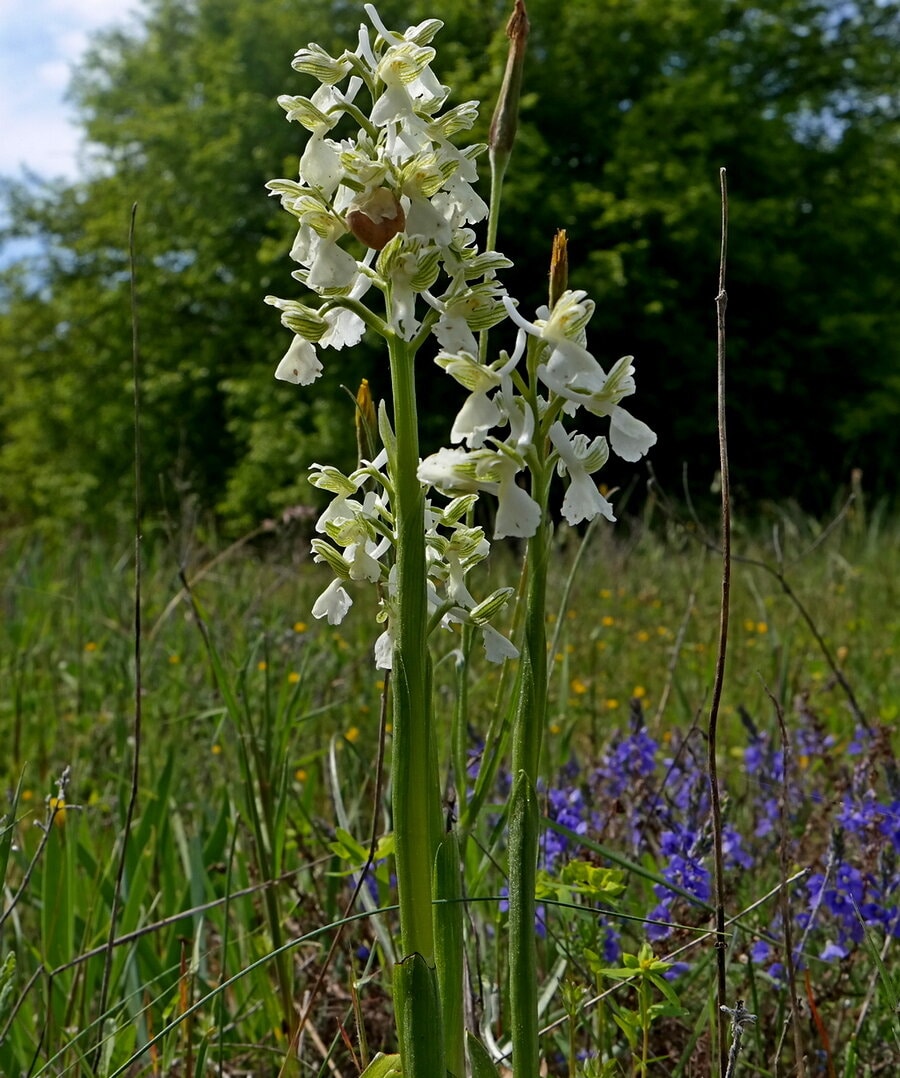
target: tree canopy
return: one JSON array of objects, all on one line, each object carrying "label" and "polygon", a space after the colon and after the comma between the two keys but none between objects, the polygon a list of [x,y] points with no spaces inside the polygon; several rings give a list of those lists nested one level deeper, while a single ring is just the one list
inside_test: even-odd
[{"label": "tree canopy", "polygon": [[[592,350],[607,365],[624,352],[636,355],[640,414],[660,434],[653,465],[664,480],[676,481],[685,461],[695,482],[707,486],[715,471],[715,298],[719,236],[719,167],[728,168],[731,218],[728,321],[730,429],[735,484],[750,497],[797,498],[811,510],[825,509],[852,466],[864,469],[866,485],[888,494],[900,445],[900,311],[898,307],[900,196],[895,60],[900,37],[900,14],[882,0],[607,0],[528,0],[531,26],[519,136],[505,187],[499,247],[514,260],[510,289],[532,307],[544,302],[550,242],[557,227],[569,230],[572,287],[586,288],[598,303],[589,331]],[[267,179],[295,175],[304,131],[287,123],[275,97],[311,89],[289,66],[294,50],[314,40],[337,53],[354,41],[362,6],[334,0],[146,0],[133,28],[99,35],[71,86],[91,153],[79,183],[26,179],[3,184],[5,234],[32,237],[37,252],[2,271],[0,296],[0,520],[76,519],[100,525],[128,513],[133,434],[127,237],[131,206],[136,203],[146,493],[153,506],[190,492],[237,529],[313,497],[304,475],[311,460],[349,462],[354,444],[352,405],[342,406],[339,386],[368,377],[377,395],[386,394],[386,360],[366,343],[327,366],[324,379],[309,390],[273,382],[272,371],[289,340],[262,296],[299,294],[290,272],[291,223],[264,191]],[[507,2],[444,0],[440,6],[387,0],[378,7],[389,26],[437,15],[444,20],[435,68],[459,100],[484,101],[478,137],[484,139],[505,62]],[[437,440],[454,405],[426,356],[419,377]]]}]

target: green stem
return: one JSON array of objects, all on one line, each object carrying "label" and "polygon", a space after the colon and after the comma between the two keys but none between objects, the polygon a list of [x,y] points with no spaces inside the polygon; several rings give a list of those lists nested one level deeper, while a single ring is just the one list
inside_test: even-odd
[{"label": "green stem", "polygon": [[[510,1000],[513,1071],[517,1078],[537,1078],[539,1070],[537,962],[535,928],[535,881],[540,831],[536,787],[544,728],[546,723],[547,679],[547,655],[545,621],[546,587],[549,558],[549,522],[543,517],[535,535],[529,540],[526,565],[527,579],[525,625],[518,689],[518,696],[512,731],[512,768],[514,785],[510,812],[509,875]],[[536,467],[532,473],[532,495],[540,506],[546,506],[549,483],[545,468]]]},{"label": "green stem", "polygon": [[424,506],[424,492],[417,476],[419,452],[413,349],[393,332],[388,337],[394,410],[395,439],[391,462],[396,546],[397,593],[393,619],[393,744],[391,769],[395,859],[400,915],[402,960],[394,968],[395,1010],[404,1078],[432,1078],[445,1072],[441,1011],[435,960],[432,873],[441,832],[441,800],[433,726],[430,658],[428,649]]},{"label": "green stem", "polygon": [[397,603],[394,621],[394,688],[392,781],[396,867],[398,884],[403,955],[418,953],[431,963],[434,951],[431,877],[440,828],[440,792],[435,783],[436,769],[430,689],[431,672],[426,640],[427,617],[423,490],[416,473],[419,459],[418,428],[412,354],[405,342],[394,335],[388,338],[393,395],[396,450],[393,472],[397,570]]}]

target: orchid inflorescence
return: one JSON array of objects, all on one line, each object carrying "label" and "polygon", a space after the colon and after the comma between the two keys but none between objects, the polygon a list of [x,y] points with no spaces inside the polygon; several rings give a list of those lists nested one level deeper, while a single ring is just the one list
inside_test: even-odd
[{"label": "orchid inflorescence", "polygon": [[[607,373],[586,347],[586,328],[595,307],[584,291],[566,291],[528,322],[496,276],[512,263],[496,250],[479,250],[473,226],[488,215],[488,207],[475,190],[476,160],[485,145],[456,146],[450,138],[474,127],[477,101],[446,108],[449,91],[430,70],[435,53],[430,43],[443,24],[432,18],[399,33],[386,28],[372,4],[364,7],[375,31],[361,25],[356,49],[334,58],[314,43],[298,51],[292,66],[321,83],[311,97],[285,95],[278,99],[290,120],[299,122],[310,134],[300,161],[299,180],[276,179],[267,185],[300,224],[290,255],[300,266],[292,275],[319,299],[317,304],[267,296],[295,336],[275,373],[279,379],[307,386],[321,375],[320,349],[354,347],[368,327],[413,354],[433,335],[439,347],[434,361],[469,393],[451,429],[451,445],[419,462],[418,481],[451,500],[441,508],[432,493],[426,505],[428,595],[432,625],[466,622],[481,629],[488,659],[500,661],[518,652],[490,623],[510,595],[504,588],[478,603],[466,587],[466,575],[490,550],[482,529],[469,526],[470,511],[481,492],[497,496],[494,538],[533,536],[545,510],[517,481],[521,472],[554,468],[568,483],[561,511],[571,525],[614,513],[591,477],[613,451],[628,461],[638,460],[655,442],[655,434],[620,405],[635,389],[631,356],[620,359]],[[383,406],[377,423],[386,450],[348,476],[316,464],[310,481],[335,497],[318,521],[314,555],[333,569],[336,577],[316,603],[314,614],[338,624],[352,603],[344,584],[358,579],[379,583],[385,631],[376,646],[377,664],[390,667],[392,604],[395,591],[391,555],[395,537],[392,509],[391,427]],[[507,319],[517,327],[515,346],[489,362],[475,337]],[[610,419],[610,436],[590,439],[566,426],[580,408]],[[357,137],[331,137],[348,119]],[[380,313],[369,301],[380,292]]]}]

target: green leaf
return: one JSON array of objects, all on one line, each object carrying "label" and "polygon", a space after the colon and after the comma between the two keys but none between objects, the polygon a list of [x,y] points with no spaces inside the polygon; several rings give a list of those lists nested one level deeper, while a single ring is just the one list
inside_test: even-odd
[{"label": "green leaf", "polygon": [[360,1075],[359,1078],[402,1078],[402,1073],[399,1054],[386,1055],[382,1053],[378,1053]]},{"label": "green leaf", "polygon": [[499,1078],[499,1073],[487,1050],[478,1038],[469,1031],[466,1031],[466,1050],[472,1073],[472,1078]]}]

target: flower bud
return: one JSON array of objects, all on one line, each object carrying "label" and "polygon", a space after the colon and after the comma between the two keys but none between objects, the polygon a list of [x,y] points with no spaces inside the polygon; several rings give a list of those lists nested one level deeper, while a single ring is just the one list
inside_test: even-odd
[{"label": "flower bud", "polygon": [[551,312],[560,298],[568,288],[568,271],[567,238],[565,230],[559,229],[554,237],[552,250],[550,270],[549,299],[549,308]]},{"label": "flower bud", "polygon": [[379,187],[368,193],[359,197],[352,202],[346,216],[347,227],[354,236],[369,248],[379,251],[396,235],[404,230],[406,223],[405,214],[402,206],[394,193],[386,187]]},{"label": "flower bud", "polygon": [[510,42],[504,78],[491,124],[489,138],[491,166],[502,175],[511,153],[516,133],[526,45],[529,28],[529,22],[523,0],[515,0],[515,7],[505,30]]},{"label": "flower bud", "polygon": [[367,379],[362,379],[356,398],[356,405],[355,422],[358,462],[371,460],[376,456],[377,430],[377,422],[375,409],[368,381]]}]

